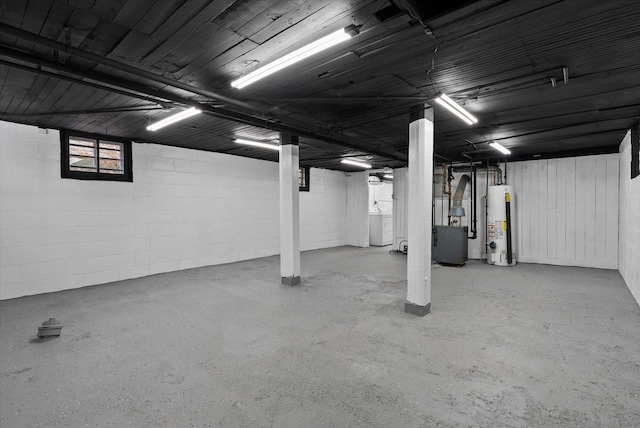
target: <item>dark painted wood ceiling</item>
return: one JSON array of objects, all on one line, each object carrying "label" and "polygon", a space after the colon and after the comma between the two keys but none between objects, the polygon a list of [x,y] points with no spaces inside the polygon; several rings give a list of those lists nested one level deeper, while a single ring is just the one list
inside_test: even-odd
[{"label": "dark painted wood ceiling", "polygon": [[[367,158],[377,167],[406,165],[409,109],[432,102],[434,93],[442,90],[479,118],[479,123],[470,127],[439,107],[435,107],[436,148],[437,160],[498,159],[487,141],[496,140],[513,151],[510,160],[614,152],[627,130],[639,122],[640,108],[640,3],[636,0],[487,0],[440,3],[448,5],[431,10],[418,0],[318,0],[157,0],[4,0],[0,14],[0,119],[50,128],[65,128],[130,138],[134,140],[276,160],[278,153],[238,146],[231,139],[241,136],[267,141],[277,139],[279,131],[301,135],[301,164],[345,170],[338,160],[343,157]],[[230,81],[324,35],[350,25],[359,26],[360,35],[241,90],[231,88]],[[146,131],[147,124],[197,103],[206,113],[156,132]],[[564,83],[563,66],[568,69],[568,81]]]}]

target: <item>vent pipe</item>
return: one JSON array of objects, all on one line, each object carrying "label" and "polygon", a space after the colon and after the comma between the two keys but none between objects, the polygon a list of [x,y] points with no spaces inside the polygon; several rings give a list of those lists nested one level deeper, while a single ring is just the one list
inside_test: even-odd
[{"label": "vent pipe", "polygon": [[462,199],[464,194],[465,188],[470,178],[468,175],[464,174],[460,179],[453,199],[453,204],[450,209],[449,216],[454,216],[458,217],[465,216],[465,211],[462,205]]},{"label": "vent pipe", "polygon": [[512,242],[512,232],[510,202],[511,202],[510,193],[506,192],[505,195],[505,200],[506,222],[506,228],[507,250],[507,261],[508,265],[511,265],[513,261]]}]

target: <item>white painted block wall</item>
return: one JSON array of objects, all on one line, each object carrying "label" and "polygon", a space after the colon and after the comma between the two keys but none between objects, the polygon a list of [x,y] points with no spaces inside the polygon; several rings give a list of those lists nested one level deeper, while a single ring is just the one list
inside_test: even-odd
[{"label": "white painted block wall", "polygon": [[301,250],[307,250],[347,245],[347,177],[343,172],[311,168],[310,173],[310,192],[300,192],[300,210]]},{"label": "white painted block wall", "polygon": [[619,270],[636,301],[640,304],[640,176],[630,179],[631,149],[631,132],[629,131],[621,143],[619,160],[620,164],[620,190],[619,197],[620,201]]},{"label": "white painted block wall", "polygon": [[[59,132],[0,121],[0,299],[56,291],[205,265],[211,265],[279,254],[278,163],[150,144],[133,144],[133,183],[72,180],[60,178],[60,145]],[[311,192],[301,195],[301,245],[304,250],[347,244],[346,205],[346,179],[342,172],[311,170]]]}]

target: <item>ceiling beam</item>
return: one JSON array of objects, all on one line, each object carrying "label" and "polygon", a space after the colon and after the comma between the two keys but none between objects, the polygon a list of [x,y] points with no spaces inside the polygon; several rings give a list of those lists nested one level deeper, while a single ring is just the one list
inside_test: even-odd
[{"label": "ceiling beam", "polygon": [[[60,52],[99,64],[158,83],[163,84],[216,100],[222,103],[250,112],[249,114],[234,111],[207,104],[200,104],[195,101],[178,96],[162,90],[148,88],[132,82],[95,72],[81,72],[88,74],[83,76],[155,96],[160,96],[174,102],[191,106],[197,104],[202,110],[219,117],[281,132],[286,132],[301,136],[329,142],[353,149],[365,151],[386,158],[406,162],[406,157],[382,150],[369,148],[365,145],[350,141],[344,141],[344,137],[340,137],[333,135],[327,136],[295,126],[282,123],[278,118],[265,117],[263,113],[267,108],[230,98],[223,95],[174,80],[116,61],[41,36],[0,22],[0,33],[41,45]],[[77,75],[79,71],[67,66],[64,71]],[[49,61],[49,66],[59,69],[63,65]],[[32,60],[45,61],[33,56],[29,62],[39,64]]]},{"label": "ceiling beam", "polygon": [[77,57],[155,82],[160,83],[184,90],[192,93],[216,100],[222,103],[237,107],[245,110],[254,111],[264,110],[263,108],[210,91],[206,90],[152,73],[148,71],[135,67],[77,48],[47,38],[0,22],[0,33],[4,34],[37,44],[61,52],[65,53],[72,57]]},{"label": "ceiling beam", "polygon": [[76,110],[32,113],[2,113],[1,116],[5,118],[32,118],[51,116],[78,115],[87,115],[111,113],[118,114],[116,113],[147,111],[153,111],[162,110],[162,107],[157,106],[126,107],[118,108],[98,109]]},{"label": "ceiling beam", "polygon": [[[344,140],[343,136],[328,135],[306,130],[304,128],[262,118],[236,111],[217,107],[179,96],[163,90],[152,88],[120,78],[89,70],[79,70],[69,66],[38,57],[10,48],[0,46],[0,56],[6,57],[36,65],[38,69],[7,61],[0,60],[2,64],[12,67],[61,79],[103,90],[109,91],[132,97],[160,103],[196,107],[211,115],[224,119],[259,127],[335,144],[352,149],[358,150],[392,160],[406,162],[406,157],[389,151],[368,147],[364,144]],[[87,82],[83,80],[41,70],[40,66],[71,74],[79,77],[93,80],[100,83]]]},{"label": "ceiling beam", "polygon": [[[0,59],[0,64],[9,67],[57,79],[110,92],[159,104],[168,104],[167,100],[149,96],[108,86],[101,84],[87,81],[74,77],[44,70],[38,66],[37,68],[4,60]],[[4,48],[0,46],[0,57]]]}]

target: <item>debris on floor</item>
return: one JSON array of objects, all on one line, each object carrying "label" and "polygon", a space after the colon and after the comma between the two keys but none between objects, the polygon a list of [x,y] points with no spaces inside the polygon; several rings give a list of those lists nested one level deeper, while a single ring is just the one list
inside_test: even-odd
[{"label": "debris on floor", "polygon": [[49,320],[42,323],[42,326],[38,327],[38,332],[37,334],[38,338],[43,338],[48,337],[59,336],[61,333],[62,323],[58,322],[55,318],[49,318]]}]

